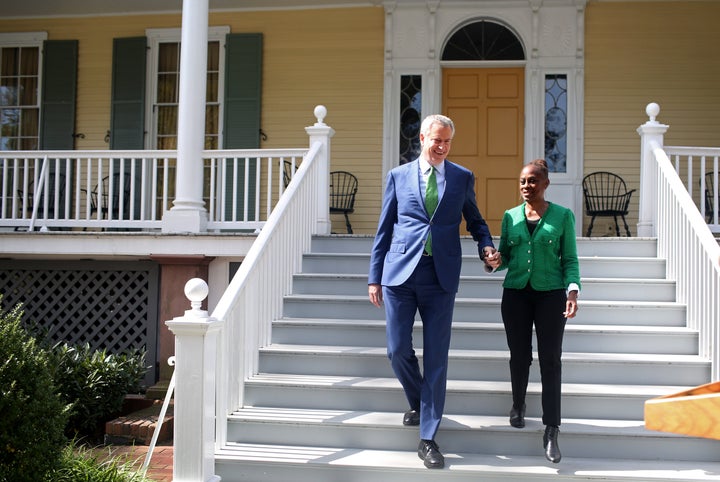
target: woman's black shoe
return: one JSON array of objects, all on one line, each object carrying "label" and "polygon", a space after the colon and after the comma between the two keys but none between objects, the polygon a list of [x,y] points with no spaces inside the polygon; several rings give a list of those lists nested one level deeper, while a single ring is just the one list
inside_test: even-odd
[{"label": "woman's black shoe", "polygon": [[524,420],[526,408],[525,404],[523,404],[522,408],[517,409],[514,405],[510,412],[510,425],[516,428],[523,428],[525,425],[525,418]]},{"label": "woman's black shoe", "polygon": [[556,426],[549,426],[551,425],[545,427],[545,432],[543,438],[543,444],[545,451],[545,456],[547,460],[553,463],[558,463],[561,459],[561,454],[558,443],[559,428]]}]

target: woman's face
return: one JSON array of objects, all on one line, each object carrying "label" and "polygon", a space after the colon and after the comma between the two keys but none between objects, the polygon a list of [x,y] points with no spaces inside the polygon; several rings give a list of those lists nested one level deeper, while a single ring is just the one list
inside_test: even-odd
[{"label": "woman's face", "polygon": [[530,202],[544,200],[544,195],[545,191],[549,185],[549,180],[543,173],[541,169],[533,165],[529,164],[522,169],[519,180],[520,186],[520,193],[523,201]]}]

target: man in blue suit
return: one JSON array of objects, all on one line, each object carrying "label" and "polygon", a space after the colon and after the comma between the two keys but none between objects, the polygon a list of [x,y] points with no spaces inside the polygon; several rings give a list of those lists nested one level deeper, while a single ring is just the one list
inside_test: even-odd
[{"label": "man in blue suit", "polygon": [[[420,425],[420,440],[418,454],[428,468],[444,468],[444,458],[434,440],[444,409],[451,328],[455,297],[458,289],[462,255],[459,229],[463,216],[470,233],[478,245],[478,252],[488,265],[497,264],[495,250],[488,227],[477,207],[474,189],[474,175],[470,170],[446,160],[455,130],[452,119],[441,115],[431,115],[423,120],[420,131],[421,153],[418,159],[393,169],[388,173],[378,228],[371,255],[368,284],[369,300],[376,306],[385,305],[388,354],[393,370],[404,389],[410,408],[403,416],[403,425]],[[422,373],[412,344],[412,333],[416,310],[420,315],[423,325],[423,369]]]}]

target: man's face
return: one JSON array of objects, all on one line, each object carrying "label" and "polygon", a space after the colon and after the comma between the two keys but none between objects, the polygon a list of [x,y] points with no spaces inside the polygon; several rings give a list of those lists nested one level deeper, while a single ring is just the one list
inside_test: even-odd
[{"label": "man's face", "polygon": [[450,127],[445,127],[437,123],[433,123],[427,135],[420,134],[420,139],[422,146],[422,153],[431,165],[438,165],[447,157],[450,151],[453,132]]}]

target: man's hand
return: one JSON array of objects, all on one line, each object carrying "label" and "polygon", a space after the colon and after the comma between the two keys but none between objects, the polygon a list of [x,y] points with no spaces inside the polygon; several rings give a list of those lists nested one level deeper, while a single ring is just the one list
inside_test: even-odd
[{"label": "man's hand", "polygon": [[502,257],[500,253],[496,249],[492,247],[486,246],[483,250],[484,258],[483,258],[486,265],[494,270],[498,269],[502,262]]},{"label": "man's hand", "polygon": [[377,307],[381,307],[383,300],[382,289],[380,284],[369,284],[368,289],[369,299],[371,303]]}]

